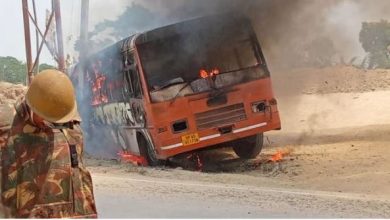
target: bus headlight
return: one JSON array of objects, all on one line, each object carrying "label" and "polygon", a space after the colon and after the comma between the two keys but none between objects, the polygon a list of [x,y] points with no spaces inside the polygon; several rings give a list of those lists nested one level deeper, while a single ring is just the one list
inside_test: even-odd
[{"label": "bus headlight", "polygon": [[255,113],[261,112],[265,112],[266,108],[267,107],[265,102],[263,101],[260,102],[252,103],[252,111]]}]

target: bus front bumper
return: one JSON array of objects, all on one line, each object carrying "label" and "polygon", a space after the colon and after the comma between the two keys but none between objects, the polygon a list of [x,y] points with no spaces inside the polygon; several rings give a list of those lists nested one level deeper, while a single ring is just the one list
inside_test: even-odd
[{"label": "bus front bumper", "polygon": [[190,145],[186,145],[181,142],[174,143],[166,145],[159,147],[158,154],[159,159],[165,159],[179,154],[201,149],[216,145],[225,143],[239,139],[251,136],[268,131],[273,130],[280,130],[281,127],[279,119],[274,121],[264,122],[253,124],[238,128],[233,128],[230,132],[226,133],[222,133],[217,130],[213,132],[205,134],[199,133],[199,138],[198,142]]}]

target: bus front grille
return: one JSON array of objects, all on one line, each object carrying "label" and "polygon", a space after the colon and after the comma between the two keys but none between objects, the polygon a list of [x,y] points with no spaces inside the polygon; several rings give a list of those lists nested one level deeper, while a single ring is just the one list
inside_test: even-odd
[{"label": "bus front grille", "polygon": [[204,112],[195,114],[196,121],[198,130],[199,130],[216,127],[235,123],[239,121],[246,120],[247,118],[244,107],[244,103],[239,103],[241,104],[237,104],[217,109]]}]

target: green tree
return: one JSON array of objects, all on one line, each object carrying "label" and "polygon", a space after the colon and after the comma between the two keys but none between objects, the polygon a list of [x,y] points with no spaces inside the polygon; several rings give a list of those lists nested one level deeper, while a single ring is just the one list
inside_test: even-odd
[{"label": "green tree", "polygon": [[57,68],[53,66],[48,64],[42,63],[44,64],[40,64],[39,67],[39,71],[42,71],[48,69],[55,69]]},{"label": "green tree", "polygon": [[367,62],[368,68],[390,68],[390,56],[389,58],[390,50],[390,22],[383,20],[379,22],[363,22],[362,25],[362,30],[361,28],[359,39],[361,43],[364,50],[368,53],[368,57]]},{"label": "green tree", "polygon": [[13,57],[8,56],[6,57],[0,57],[0,80],[15,83],[25,83],[26,81],[26,65],[21,61],[20,61]]},{"label": "green tree", "polygon": [[[23,62],[13,57],[9,56],[5,57],[0,57],[0,81],[4,81],[14,83],[21,83],[25,84],[26,82],[26,73],[27,75],[26,63]],[[40,71],[47,69],[52,69],[56,67],[44,63],[39,66]]]}]

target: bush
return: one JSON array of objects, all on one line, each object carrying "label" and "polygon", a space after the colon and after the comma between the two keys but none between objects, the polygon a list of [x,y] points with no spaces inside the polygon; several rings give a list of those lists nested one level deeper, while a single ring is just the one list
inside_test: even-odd
[{"label": "bush", "polygon": [[[27,73],[26,64],[23,62],[13,57],[8,56],[6,57],[0,57],[0,81],[4,81],[16,84],[19,83],[26,84]],[[46,64],[41,64],[39,67],[40,71],[47,69],[51,69],[56,67]]]}]

